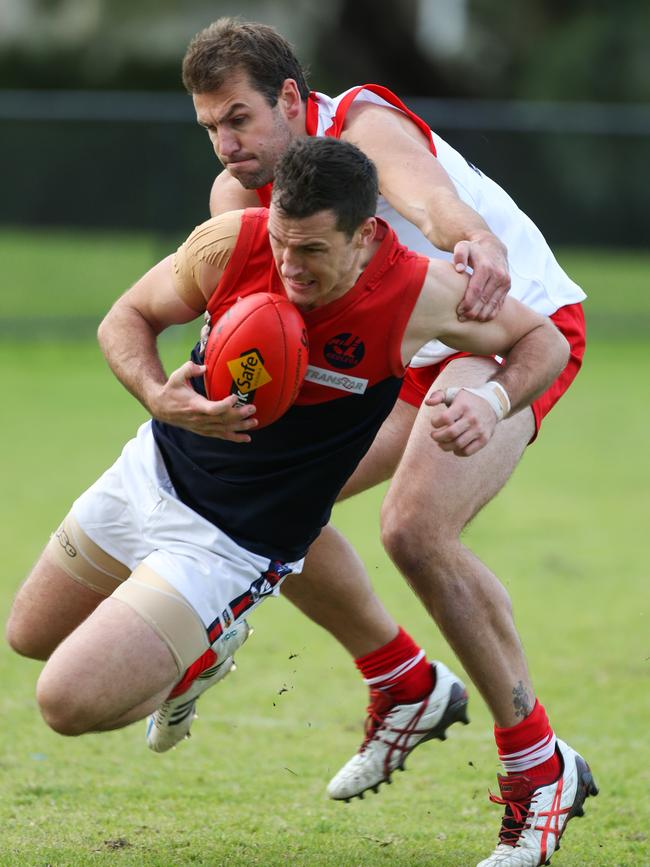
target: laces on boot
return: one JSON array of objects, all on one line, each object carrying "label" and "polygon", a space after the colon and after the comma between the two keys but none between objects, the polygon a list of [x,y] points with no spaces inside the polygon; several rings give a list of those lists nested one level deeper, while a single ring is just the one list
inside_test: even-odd
[{"label": "laces on boot", "polygon": [[505,806],[505,810],[499,835],[499,842],[512,847],[516,847],[523,831],[529,829],[530,825],[527,820],[531,810],[531,801],[517,800],[501,797],[489,792],[489,798],[491,802]]},{"label": "laces on boot", "polygon": [[370,695],[370,703],[366,710],[367,716],[364,725],[364,732],[365,736],[358,753],[362,753],[384,723],[386,716],[394,706],[394,702],[388,694],[380,690],[371,690]]}]

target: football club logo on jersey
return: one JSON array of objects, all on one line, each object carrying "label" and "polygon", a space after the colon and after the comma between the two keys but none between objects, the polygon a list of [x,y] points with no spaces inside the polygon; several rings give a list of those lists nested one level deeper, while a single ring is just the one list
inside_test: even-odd
[{"label": "football club logo on jersey", "polygon": [[270,382],[272,378],[264,366],[263,359],[258,349],[253,348],[244,352],[238,357],[227,362],[227,366],[233,381],[230,393],[237,395],[237,406],[253,403],[256,390]]},{"label": "football club logo on jersey", "polygon": [[335,336],[328,341],[324,348],[324,355],[327,361],[333,366],[339,369],[348,369],[353,367],[360,363],[364,356],[365,352],[365,347],[363,342],[358,336],[347,333],[343,333]]}]

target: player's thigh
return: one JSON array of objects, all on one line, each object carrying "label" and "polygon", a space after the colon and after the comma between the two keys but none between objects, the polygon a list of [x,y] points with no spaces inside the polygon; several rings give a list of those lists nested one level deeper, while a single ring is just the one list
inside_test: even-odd
[{"label": "player's thigh", "polygon": [[116,719],[163,691],[167,691],[178,678],[178,669],[173,655],[167,644],[144,618],[130,606],[118,599],[108,597],[54,651],[42,671],[37,688],[38,701],[49,725],[69,735],[88,730],[99,724]]},{"label": "player's thigh", "polygon": [[370,448],[342,490],[338,499],[341,500],[368,489],[392,477],[403,453],[418,412],[417,408],[402,400],[398,400],[390,414],[381,427]]},{"label": "player's thigh", "polygon": [[82,623],[97,607],[129,574],[128,568],[111,557],[89,539],[70,514],[52,537],[29,575],[16,595],[7,624],[7,641],[18,653],[35,658],[46,659],[60,642]]},{"label": "player's thigh", "polygon": [[[484,448],[470,457],[460,457],[442,450],[431,438],[432,418],[443,410],[439,407],[421,406],[402,459],[385,500],[383,514],[384,524],[397,521],[408,527],[424,541],[442,536],[457,535],[478,511],[498,493],[510,477],[534,431],[533,412],[528,408],[499,423],[491,440]],[[498,367],[492,359],[470,357],[457,359],[450,363],[432,385],[432,389],[463,385],[474,386],[485,382]]]}]

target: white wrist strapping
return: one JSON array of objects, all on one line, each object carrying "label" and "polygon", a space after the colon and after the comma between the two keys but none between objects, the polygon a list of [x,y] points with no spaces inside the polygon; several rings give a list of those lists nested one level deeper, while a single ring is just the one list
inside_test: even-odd
[{"label": "white wrist strapping", "polygon": [[445,390],[445,403],[449,406],[461,389],[476,395],[487,401],[495,412],[498,422],[507,416],[511,408],[511,404],[510,399],[506,390],[499,382],[493,381],[489,381],[479,387],[450,387]]}]

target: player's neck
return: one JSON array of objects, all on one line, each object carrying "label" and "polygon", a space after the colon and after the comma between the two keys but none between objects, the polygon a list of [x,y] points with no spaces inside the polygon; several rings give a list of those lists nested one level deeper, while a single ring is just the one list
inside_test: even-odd
[{"label": "player's neck", "polygon": [[378,251],[382,241],[375,239],[364,252],[360,265],[359,276],[358,274],[357,279],[370,263]]},{"label": "player's neck", "polygon": [[307,137],[307,128],[306,102],[302,101],[300,109],[295,118],[290,120],[289,124],[292,134],[297,137]]},{"label": "player's neck", "polygon": [[377,240],[373,240],[368,247],[363,250],[350,272],[346,281],[345,288],[340,294],[344,294],[354,287],[374,257],[378,250],[381,242]]}]

